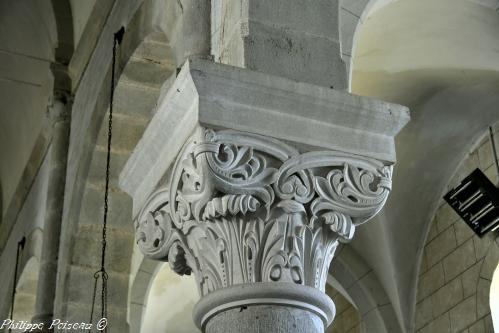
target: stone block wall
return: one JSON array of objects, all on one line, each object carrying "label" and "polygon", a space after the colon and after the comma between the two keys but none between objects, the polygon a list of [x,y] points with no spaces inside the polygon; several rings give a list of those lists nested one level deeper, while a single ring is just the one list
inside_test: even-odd
[{"label": "stone block wall", "polygon": [[[476,333],[494,333],[490,311],[489,298],[489,293],[492,277],[499,260],[498,233],[492,232],[481,238],[474,234],[445,201],[442,200],[431,223],[424,250],[418,283],[416,313],[416,333],[442,333],[453,332]],[[449,184],[448,189],[455,187],[463,178],[476,168],[480,168],[489,178],[493,183],[498,184],[498,178],[493,161],[492,146],[487,132],[467,157],[463,161]],[[499,126],[495,125],[497,146],[498,141]]]},{"label": "stone block wall", "polygon": [[358,310],[340,293],[329,285],[327,284],[326,289],[327,294],[332,298],[336,307],[336,316],[334,320],[332,325],[326,330],[326,333],[358,333],[365,332],[365,328],[364,330],[363,327],[362,319]]}]

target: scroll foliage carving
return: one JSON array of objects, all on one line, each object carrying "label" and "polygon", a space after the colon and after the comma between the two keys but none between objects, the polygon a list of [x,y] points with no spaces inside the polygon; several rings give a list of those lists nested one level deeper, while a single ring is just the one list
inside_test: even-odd
[{"label": "scroll foliage carving", "polygon": [[328,269],[338,243],[352,240],[356,226],[375,216],[383,206],[391,189],[391,167],[371,159],[330,151],[311,152],[301,154],[295,149],[277,140],[243,132],[206,130],[203,138],[195,138],[184,147],[176,162],[169,187],[152,195],[136,221],[137,244],[145,255],[154,259],[169,261],[172,268],[179,274],[195,273],[201,295],[235,284],[258,282],[288,282],[310,286],[324,290]]}]

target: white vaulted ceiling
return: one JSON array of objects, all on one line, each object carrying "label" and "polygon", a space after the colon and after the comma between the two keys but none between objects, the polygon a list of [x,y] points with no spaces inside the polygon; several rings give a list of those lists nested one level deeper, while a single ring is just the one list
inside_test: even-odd
[{"label": "white vaulted ceiling", "polygon": [[351,80],[353,93],[375,97],[384,100],[409,106],[411,110],[411,121],[398,136],[396,144],[398,162],[394,171],[394,185],[392,193],[380,217],[374,222],[360,228],[352,246],[373,266],[394,306],[401,324],[408,331],[412,331],[416,290],[416,279],[419,268],[420,257],[431,218],[451,176],[477,137],[499,118],[499,14],[491,0],[491,7],[466,0],[409,0],[383,1],[371,3],[370,12],[364,18],[354,40],[353,68]]}]

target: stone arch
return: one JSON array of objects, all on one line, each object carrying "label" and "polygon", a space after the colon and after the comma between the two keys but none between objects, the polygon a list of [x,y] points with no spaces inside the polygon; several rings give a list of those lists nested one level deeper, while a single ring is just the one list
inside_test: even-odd
[{"label": "stone arch", "polygon": [[16,291],[13,316],[13,319],[17,321],[25,321],[30,322],[35,313],[35,308],[36,294],[39,272],[39,260],[34,256],[28,259],[19,275],[16,287]]},{"label": "stone arch", "polygon": [[[72,222],[64,227],[63,239],[68,245],[62,247],[61,261],[68,263],[59,269],[61,288],[56,296],[57,314],[62,317],[74,316],[83,319],[89,311],[91,301],[87,294],[79,290],[91,290],[93,286],[93,275],[97,268],[100,256],[100,245],[107,142],[107,130],[112,34],[123,24],[125,28],[125,35],[118,52],[113,120],[113,137],[111,155],[110,186],[108,225],[108,245],[107,260],[109,277],[109,307],[113,309],[110,320],[116,323],[112,329],[127,330],[128,303],[129,285],[134,285],[135,276],[130,278],[133,266],[131,261],[134,244],[134,232],[131,199],[117,187],[117,179],[122,167],[140,138],[155,110],[157,100],[169,86],[168,77],[175,76],[177,66],[181,64],[185,57],[205,52],[204,31],[194,33],[188,38],[184,38],[191,28],[187,26],[196,16],[192,12],[200,9],[202,4],[172,1],[150,0],[137,0],[124,10],[114,7],[80,84],[79,94],[75,96],[71,136],[78,142],[71,146],[69,159],[76,155],[82,162],[69,167],[67,179],[76,184],[71,195],[69,212],[64,213]],[[206,22],[201,15],[194,27]],[[93,104],[93,111],[88,113],[89,99]],[[99,89],[89,88],[97,84],[101,85]],[[92,99],[86,94],[94,94]]]},{"label": "stone arch", "polygon": [[[415,1],[402,1],[378,11],[363,23],[362,33],[355,37],[354,42],[358,55],[354,70],[354,93],[378,98],[410,106],[412,119],[397,137],[397,163],[395,167],[392,192],[384,209],[377,218],[380,223],[372,223],[360,230],[353,244],[364,237],[365,243],[357,247],[358,253],[371,263],[391,300],[405,331],[414,332],[417,277],[422,273],[419,269],[423,254],[424,240],[432,217],[452,173],[470,147],[476,137],[497,119],[497,112],[493,113],[499,102],[496,92],[499,66],[488,45],[495,45],[499,34],[482,34],[497,25],[497,12],[464,0],[459,1],[460,6],[442,16],[451,0],[429,1]],[[436,33],[438,40],[425,38],[428,34],[426,29],[440,27],[443,31],[454,31],[455,25],[449,25],[454,19],[465,18],[474,13],[477,18],[474,28],[467,27],[470,32],[469,38],[456,41]],[[425,52],[431,56],[423,57],[407,49],[431,50],[430,41],[441,43],[442,52]],[[414,21],[422,20],[425,15],[431,16],[421,29],[411,29]],[[476,81],[454,79],[462,72],[475,73],[466,77],[481,77]],[[477,52],[490,61],[489,66],[475,60]],[[465,41],[478,43],[475,50]],[[400,21],[393,21],[397,14],[401,14]],[[389,44],[397,42],[397,48],[391,48]],[[449,20],[439,22],[439,16]]]},{"label": "stone arch", "polygon": [[[340,0],[340,36],[342,57],[347,66],[347,74],[349,91],[351,89],[352,63],[353,55],[355,54],[357,42],[358,33],[364,22],[373,11],[381,8],[398,0],[358,0],[354,1],[348,0]],[[492,8],[493,10],[497,10],[499,5],[493,1],[469,0],[468,1]]]},{"label": "stone arch", "polygon": [[346,294],[346,298],[352,300],[354,306],[358,309],[363,325],[365,332],[399,332],[401,329],[392,305],[383,287],[372,269],[356,252],[350,245],[343,245],[338,252],[330,267],[330,275],[339,283]]},{"label": "stone arch", "polygon": [[[61,64],[68,65],[73,54],[74,48],[73,21],[73,16],[70,3],[69,1],[59,0],[52,0],[51,3],[55,18],[58,41],[54,56],[55,60]],[[70,89],[70,85],[66,88]]]},{"label": "stone arch", "polygon": [[141,332],[146,333],[154,330],[166,332],[191,333],[199,332],[194,323],[191,315],[193,308],[199,297],[194,275],[192,277],[180,276],[171,270],[168,263],[158,263],[146,286],[145,292],[141,296],[144,301],[143,310],[137,323],[140,329],[134,330],[131,332]]},{"label": "stone arch", "polygon": [[147,300],[149,296],[149,291],[159,267],[162,264],[158,261],[146,260],[138,250],[139,249],[134,248],[134,256],[135,260],[132,259],[132,265],[133,266],[133,262],[137,262],[136,267],[132,267],[131,279],[128,301],[128,306],[127,319],[130,326],[130,332],[140,332],[142,324],[143,315],[147,306]]},{"label": "stone arch", "polygon": [[[17,243],[20,239],[15,241],[11,240],[10,252],[9,261],[2,264],[2,276],[6,279],[5,284],[7,290],[0,301],[0,314],[1,318],[8,318],[11,307],[11,294],[13,283],[16,287],[16,303],[21,302],[25,309],[30,309],[29,313],[33,314],[40,260],[41,256],[43,237],[43,231],[39,228],[34,228],[26,238],[24,249],[20,253],[16,280],[14,282],[15,265],[16,257]],[[17,293],[22,294],[17,298]],[[16,311],[16,304],[14,310]]]},{"label": "stone arch", "polygon": [[[419,269],[416,305],[416,313],[415,328],[417,332],[428,332],[447,329],[454,331],[460,331],[467,328],[485,332],[492,332],[489,297],[493,273],[499,261],[499,249],[497,245],[497,234],[492,232],[480,238],[474,234],[471,230],[447,204],[441,201],[434,213],[425,238],[425,244],[422,249],[421,262]],[[445,187],[442,194],[454,187],[475,168],[480,168],[493,183],[498,181],[493,163],[488,130],[478,138],[474,140]],[[450,298],[446,295],[455,295]]]}]

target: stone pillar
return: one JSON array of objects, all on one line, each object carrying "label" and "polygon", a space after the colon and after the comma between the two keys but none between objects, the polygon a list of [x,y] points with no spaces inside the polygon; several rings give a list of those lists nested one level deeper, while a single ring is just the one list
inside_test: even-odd
[{"label": "stone pillar", "polygon": [[35,307],[35,315],[32,320],[33,323],[44,323],[45,330],[49,327],[53,317],[55,292],[56,288],[59,245],[64,195],[68,147],[69,147],[70,115],[71,105],[65,96],[56,96],[49,112],[53,122],[52,139],[50,150],[50,167],[47,194],[47,200],[43,236],[43,244],[40,265]]},{"label": "stone pillar", "polygon": [[194,321],[204,333],[228,332],[322,332],[334,320],[335,306],[324,292],[330,263],[339,243],[351,240],[357,227],[377,214],[384,204],[391,189],[392,166],[395,160],[394,136],[408,120],[407,110],[403,107],[316,86],[301,84],[285,79],[234,67],[197,60],[186,62],[173,86],[158,106],[158,110],[120,176],[120,186],[133,197],[137,244],[145,256],[157,260],[168,261],[172,270],[181,275],[194,274],[201,299],[194,309]]},{"label": "stone pillar", "polygon": [[[173,3],[179,12],[180,16],[180,27],[171,27],[171,29],[179,29],[181,38],[172,42],[176,45],[175,50],[175,56],[177,63],[182,64],[188,57],[207,57],[210,53],[210,2],[205,0],[179,0]],[[169,7],[164,10],[171,10]]]},{"label": "stone pillar", "polygon": [[347,89],[347,77],[346,66],[342,59],[339,32],[339,0],[211,0],[212,25],[212,51],[215,61],[289,78],[293,80],[315,84],[336,89]]}]

